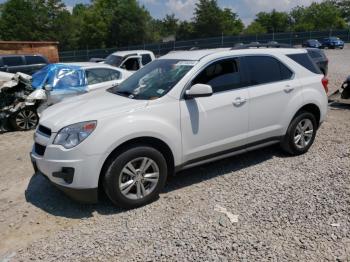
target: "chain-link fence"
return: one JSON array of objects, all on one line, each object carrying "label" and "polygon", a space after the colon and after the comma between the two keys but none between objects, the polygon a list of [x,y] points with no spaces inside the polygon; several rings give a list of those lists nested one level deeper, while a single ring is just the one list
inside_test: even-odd
[{"label": "chain-link fence", "polygon": [[187,50],[195,47],[200,49],[207,48],[232,47],[238,43],[263,42],[276,41],[280,43],[284,43],[294,45],[299,45],[307,39],[322,39],[331,36],[336,36],[347,42],[350,42],[350,29],[344,30],[336,30],[301,32],[291,32],[279,33],[263,34],[249,35],[227,36],[197,39],[182,41],[178,41],[163,43],[155,43],[123,47],[109,48],[103,49],[63,51],[59,53],[60,59],[61,62],[84,61],[88,61],[92,58],[104,58],[115,51],[132,50],[136,50],[143,49],[153,51],[158,56],[163,55],[173,50]]}]

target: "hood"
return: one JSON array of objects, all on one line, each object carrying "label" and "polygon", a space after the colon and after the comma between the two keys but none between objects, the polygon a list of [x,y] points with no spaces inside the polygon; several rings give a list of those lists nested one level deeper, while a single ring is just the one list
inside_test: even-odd
[{"label": "hood", "polygon": [[145,107],[149,101],[131,99],[111,93],[105,90],[99,90],[82,95],[67,99],[46,109],[43,113],[40,120],[40,124],[50,128],[53,132],[57,132],[62,128],[69,125],[85,121],[95,120],[100,121],[123,114],[130,112],[130,111]]}]

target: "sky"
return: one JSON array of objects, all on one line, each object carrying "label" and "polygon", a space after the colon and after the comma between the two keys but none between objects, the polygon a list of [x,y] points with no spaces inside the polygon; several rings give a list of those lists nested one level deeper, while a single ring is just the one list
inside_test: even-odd
[{"label": "sky", "polygon": [[[288,11],[298,5],[308,5],[314,2],[320,2],[323,0],[218,0],[219,6],[223,8],[229,8],[236,12],[246,25],[250,23],[254,18],[256,13],[263,11],[270,11],[273,9],[280,11]],[[163,18],[167,14],[175,13],[176,17],[182,20],[188,20],[192,17],[195,5],[198,0],[138,0],[140,4],[145,6],[154,18]],[[89,3],[91,0],[64,0],[69,10],[77,3]],[[0,3],[6,1],[4,0],[0,0]]]}]

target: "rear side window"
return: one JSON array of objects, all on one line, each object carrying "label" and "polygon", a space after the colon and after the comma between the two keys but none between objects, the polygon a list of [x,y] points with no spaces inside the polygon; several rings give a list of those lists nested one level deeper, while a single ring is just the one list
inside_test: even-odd
[{"label": "rear side window", "polygon": [[200,83],[201,84],[207,84],[211,86],[214,93],[230,90],[237,88],[243,87],[244,85],[242,81],[240,66],[239,60],[235,58],[231,59],[227,59],[216,62],[212,64],[207,67],[192,81],[192,85]]},{"label": "rear side window", "polygon": [[115,70],[104,68],[97,68],[93,69],[88,69],[86,70],[86,74],[87,80],[89,85],[96,84],[104,82],[116,80],[120,78],[120,72],[119,72]]},{"label": "rear side window", "polygon": [[152,61],[151,56],[148,54],[144,54],[140,57],[142,57],[142,64],[145,65]]},{"label": "rear side window", "polygon": [[316,74],[322,74],[322,73],[318,67],[316,66],[307,53],[299,53],[301,54],[296,54],[286,55],[290,58],[305,68],[312,72]]},{"label": "rear side window", "polygon": [[293,72],[278,60],[272,57],[268,56],[248,56],[244,57],[250,85],[257,85],[270,83],[280,81],[291,79],[293,75]]},{"label": "rear side window", "polygon": [[24,65],[24,62],[21,56],[11,56],[7,57],[3,57],[3,64],[7,66],[15,66]]},{"label": "rear side window", "polygon": [[27,56],[25,57],[26,61],[26,62],[28,65],[33,64],[45,64],[47,63],[45,59],[43,57],[39,56]]}]

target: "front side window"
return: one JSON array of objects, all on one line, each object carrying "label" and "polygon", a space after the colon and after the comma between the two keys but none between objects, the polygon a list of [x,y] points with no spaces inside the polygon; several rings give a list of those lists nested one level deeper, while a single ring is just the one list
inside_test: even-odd
[{"label": "front side window", "polygon": [[231,59],[227,59],[216,62],[212,64],[207,67],[192,81],[192,85],[200,83],[201,84],[206,84],[211,86],[214,93],[230,90],[237,88],[243,87],[242,79],[240,71],[240,66],[239,61],[236,57]]},{"label": "front side window", "polygon": [[109,92],[119,95],[128,97],[132,99],[143,99],[145,100],[156,99],[163,96],[171,90],[185,75],[194,65],[196,61],[189,61],[173,59],[160,59],[152,62],[147,65],[132,75],[118,86],[109,90]]},{"label": "front side window", "polygon": [[125,61],[121,67],[121,68],[131,71],[137,71],[140,67],[139,63],[139,59],[137,58],[129,58],[126,60]]},{"label": "front side window", "polygon": [[286,66],[276,59],[272,57],[268,56],[248,56],[243,58],[246,65],[246,69],[248,73],[248,77],[249,79],[250,85],[258,85],[276,82],[286,80],[292,78],[293,72],[286,67]]}]

